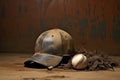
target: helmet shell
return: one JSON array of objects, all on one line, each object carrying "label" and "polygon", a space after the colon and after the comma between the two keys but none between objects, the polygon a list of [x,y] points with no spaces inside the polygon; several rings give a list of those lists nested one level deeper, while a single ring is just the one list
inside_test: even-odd
[{"label": "helmet shell", "polygon": [[72,55],[74,51],[73,40],[71,36],[71,35],[64,31],[60,29],[51,29],[53,30],[49,30],[44,32],[37,38],[35,46],[35,52],[42,52],[55,55],[62,56],[68,55]]}]

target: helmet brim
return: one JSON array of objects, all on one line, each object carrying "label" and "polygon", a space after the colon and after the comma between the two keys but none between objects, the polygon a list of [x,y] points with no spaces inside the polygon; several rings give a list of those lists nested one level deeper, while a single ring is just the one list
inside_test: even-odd
[{"label": "helmet brim", "polygon": [[26,65],[30,62],[34,62],[38,64],[42,65],[46,67],[52,66],[53,67],[57,66],[61,61],[62,59],[62,57],[60,56],[53,55],[45,53],[39,53],[38,55],[38,53],[34,55],[29,59],[24,62],[25,66]]}]

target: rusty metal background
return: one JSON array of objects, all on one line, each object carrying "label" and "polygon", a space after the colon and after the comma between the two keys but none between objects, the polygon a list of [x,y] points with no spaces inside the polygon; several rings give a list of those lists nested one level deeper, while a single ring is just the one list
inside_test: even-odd
[{"label": "rusty metal background", "polygon": [[48,29],[55,28],[60,28],[65,30],[71,34],[73,36],[75,44],[76,49],[80,48],[82,45],[89,50],[95,50],[95,49],[109,53],[109,54],[120,55],[120,0],[0,0],[0,51],[3,52],[34,52],[34,45],[35,41],[39,34]]}]

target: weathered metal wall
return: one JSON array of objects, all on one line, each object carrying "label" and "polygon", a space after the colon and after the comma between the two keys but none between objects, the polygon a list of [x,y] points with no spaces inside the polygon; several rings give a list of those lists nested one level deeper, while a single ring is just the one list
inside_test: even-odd
[{"label": "weathered metal wall", "polygon": [[55,28],[59,28],[63,29],[67,31],[73,36],[75,43],[76,48],[82,47],[80,46],[83,45],[88,49],[92,50],[96,49],[104,51],[110,54],[119,55],[120,55],[120,0],[0,0],[0,51],[3,52],[33,52],[34,50],[34,44],[36,39],[40,33],[48,29]]}]

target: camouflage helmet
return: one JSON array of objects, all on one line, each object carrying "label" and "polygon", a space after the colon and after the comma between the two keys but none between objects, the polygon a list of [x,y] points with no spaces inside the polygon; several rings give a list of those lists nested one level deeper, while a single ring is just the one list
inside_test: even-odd
[{"label": "camouflage helmet", "polygon": [[24,63],[26,66],[26,63],[31,62],[31,61],[43,65],[47,67],[52,66],[54,67],[58,65],[61,61],[64,55],[65,56],[69,56],[74,55],[74,51],[75,51],[74,49],[73,40],[71,36],[69,35],[71,34],[69,34],[63,30],[59,29],[52,29],[44,32],[37,38],[35,46],[35,54]]}]

